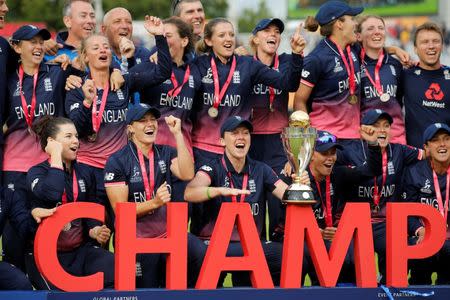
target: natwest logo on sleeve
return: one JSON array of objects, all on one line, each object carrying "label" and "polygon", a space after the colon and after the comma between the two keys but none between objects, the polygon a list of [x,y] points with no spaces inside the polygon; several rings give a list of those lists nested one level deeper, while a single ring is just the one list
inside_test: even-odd
[{"label": "natwest logo on sleeve", "polygon": [[423,100],[423,101],[422,105],[427,107],[440,108],[445,108],[445,103],[443,102],[435,102],[437,101],[441,101],[443,100],[445,95],[444,94],[439,84],[437,83],[432,83],[426,91],[425,96],[427,100]]}]

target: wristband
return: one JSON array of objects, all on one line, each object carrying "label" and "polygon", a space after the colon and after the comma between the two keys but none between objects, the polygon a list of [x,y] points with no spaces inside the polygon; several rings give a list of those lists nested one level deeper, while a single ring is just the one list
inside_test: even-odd
[{"label": "wristband", "polygon": [[210,200],[212,199],[212,198],[210,194],[210,188],[212,187],[207,187],[206,191],[206,195],[209,201]]}]

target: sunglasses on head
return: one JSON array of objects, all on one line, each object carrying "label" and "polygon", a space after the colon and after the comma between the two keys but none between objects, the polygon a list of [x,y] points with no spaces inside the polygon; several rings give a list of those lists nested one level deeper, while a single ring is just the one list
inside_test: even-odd
[{"label": "sunglasses on head", "polygon": [[317,137],[316,144],[317,146],[324,145],[322,144],[336,143],[337,139],[336,140],[336,136],[332,135],[324,135],[318,138]]},{"label": "sunglasses on head", "polygon": [[173,5],[172,14],[174,14],[176,7],[184,0],[177,0],[175,1],[174,1]]}]

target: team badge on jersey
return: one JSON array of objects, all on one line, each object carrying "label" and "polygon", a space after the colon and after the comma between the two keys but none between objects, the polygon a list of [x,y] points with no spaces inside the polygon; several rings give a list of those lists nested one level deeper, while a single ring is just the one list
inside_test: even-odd
[{"label": "team badge on jersey", "polygon": [[432,194],[431,188],[431,184],[429,179],[426,179],[424,185],[420,190],[422,193],[431,194]]},{"label": "team badge on jersey", "polygon": [[192,75],[190,75],[189,78],[189,86],[190,88],[194,88],[194,80]]},{"label": "team badge on jersey", "polygon": [[116,90],[118,91],[116,92],[118,97],[120,100],[124,100],[125,98],[123,93],[121,89],[118,89],[120,90]]},{"label": "team badge on jersey", "polygon": [[256,184],[254,180],[255,179],[250,179],[248,182],[249,186],[249,189],[251,193],[256,193]]},{"label": "team badge on jersey", "polygon": [[140,171],[138,167],[134,165],[132,175],[130,178],[130,183],[142,182],[142,179]]},{"label": "team badge on jersey", "polygon": [[212,69],[210,68],[208,68],[207,73],[202,79],[202,82],[208,84],[214,83],[213,82],[213,78]]},{"label": "team badge on jersey", "polygon": [[84,193],[86,192],[86,187],[85,183],[83,179],[79,179],[81,180],[78,180],[79,188],[80,186],[80,191]]},{"label": "team badge on jersey", "polygon": [[49,92],[53,90],[51,80],[50,78],[45,78],[44,81],[44,88],[46,92]]},{"label": "team badge on jersey", "polygon": [[158,162],[159,168],[160,166],[161,173],[165,174],[167,172],[167,168],[166,164],[163,160],[159,160]]},{"label": "team badge on jersey", "polygon": [[334,73],[337,73],[343,71],[343,69],[341,65],[341,63],[339,59],[340,58],[335,57],[335,62]]},{"label": "team badge on jersey", "polygon": [[396,72],[397,74],[395,67],[391,65],[390,66],[391,73],[393,76],[397,76],[397,75]]},{"label": "team badge on jersey", "polygon": [[15,92],[14,90],[13,96],[18,97],[16,96],[20,96],[20,84],[18,80],[16,87]]},{"label": "team badge on jersey", "polygon": [[394,175],[395,173],[395,169],[392,161],[389,161],[387,166],[388,170],[388,174],[390,175]]},{"label": "team badge on jersey", "polygon": [[239,71],[235,71],[233,74],[233,83],[236,84],[240,84],[240,73]]},{"label": "team badge on jersey", "polygon": [[445,80],[450,80],[450,71],[447,69],[445,69],[443,73],[444,73]]}]

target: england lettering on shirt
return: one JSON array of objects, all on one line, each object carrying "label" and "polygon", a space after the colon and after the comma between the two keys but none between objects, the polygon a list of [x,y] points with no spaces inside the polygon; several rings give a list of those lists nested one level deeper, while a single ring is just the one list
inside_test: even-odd
[{"label": "england lettering on shirt", "polygon": [[437,199],[433,198],[421,197],[420,199],[420,203],[424,204],[429,205],[439,210],[439,205]]},{"label": "england lettering on shirt", "polygon": [[[376,88],[372,85],[368,86],[365,86],[364,89],[364,95],[366,99],[377,98],[378,98],[381,96],[378,92]],[[397,85],[395,84],[389,84],[385,86],[382,86],[382,89],[383,93],[387,93],[388,94],[392,97],[395,97],[397,93]]]},{"label": "england lettering on shirt", "polygon": [[[55,113],[55,104],[53,103],[39,103],[36,108],[34,112],[34,117],[37,117],[47,115],[54,115]],[[14,109],[16,113],[18,121],[24,118],[24,112],[22,107],[17,105]],[[31,105],[27,105],[28,111],[31,107]]]},{"label": "england lettering on shirt", "polygon": [[[348,77],[347,79],[339,81],[338,83],[339,93],[345,92],[344,91],[349,89],[349,82]],[[360,84],[360,74],[361,73],[357,72],[353,75],[355,76],[355,80],[357,84]]]},{"label": "england lettering on shirt", "polygon": [[171,97],[169,96],[165,93],[161,93],[160,99],[160,103],[158,103],[162,106],[167,106],[176,108],[180,108],[188,110],[192,109],[193,102],[193,98],[178,95],[175,97]]},{"label": "england lettering on shirt", "polygon": [[445,96],[443,92],[439,83],[432,83],[426,91],[424,97],[427,99],[422,99],[422,106],[435,108],[444,109],[445,109],[445,102],[441,100],[443,100]]},{"label": "england lettering on shirt", "polygon": [[[265,95],[270,93],[269,87],[264,85],[265,84],[257,84],[253,86],[253,94],[258,95]],[[278,89],[276,89],[274,88],[275,95],[279,95],[282,94],[283,91]]]},{"label": "england lettering on shirt", "polygon": [[258,216],[260,211],[260,208],[259,203],[251,203],[250,205],[251,211],[253,216]]},{"label": "england lettering on shirt", "polygon": [[[220,106],[236,107],[240,105],[241,99],[241,95],[230,95],[226,94],[222,100],[220,104]],[[204,104],[208,106],[212,106],[214,102],[214,94],[207,93],[203,93],[203,96]]]},{"label": "england lettering on shirt", "polygon": [[[363,198],[373,198],[374,186],[358,186],[358,197]],[[384,185],[381,190],[381,197],[390,197],[394,195],[395,191],[395,184],[390,184],[392,185]]]},{"label": "england lettering on shirt", "polygon": [[125,122],[126,115],[127,109],[122,109],[118,110],[105,110],[103,113],[103,117],[102,119],[104,123],[118,123]]},{"label": "england lettering on shirt", "polygon": [[46,92],[50,92],[53,91],[52,83],[50,78],[45,78],[44,81],[44,88]]},{"label": "england lettering on shirt", "polygon": [[[146,201],[146,193],[144,192],[134,192],[133,194],[133,198],[134,202],[139,203],[147,202]],[[151,198],[153,198],[152,196]]]}]

